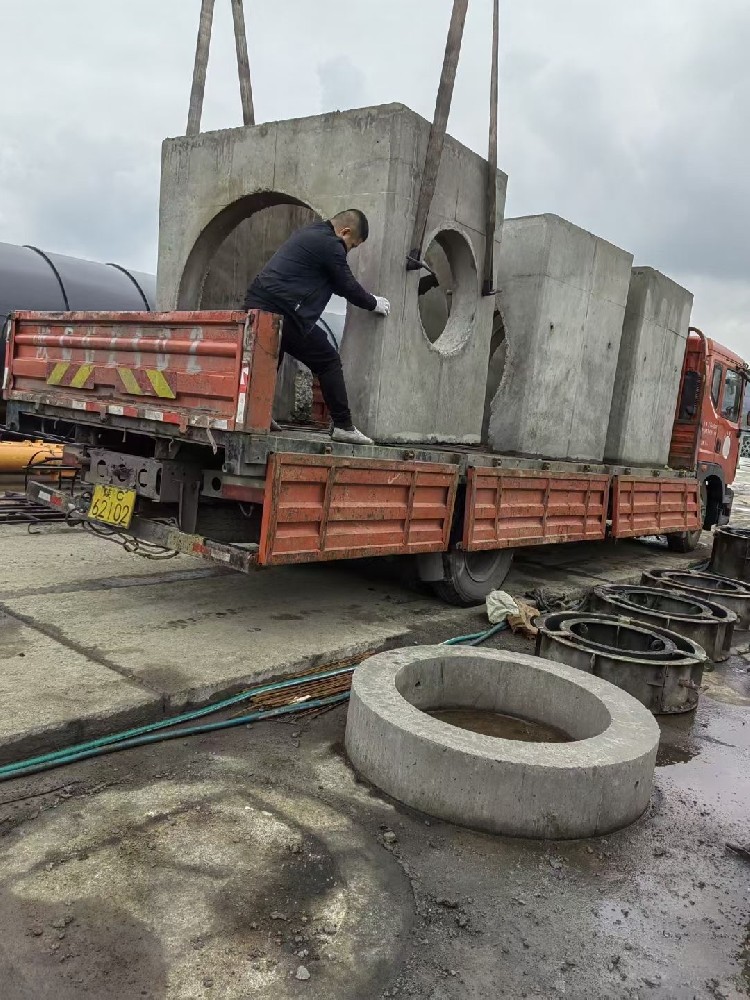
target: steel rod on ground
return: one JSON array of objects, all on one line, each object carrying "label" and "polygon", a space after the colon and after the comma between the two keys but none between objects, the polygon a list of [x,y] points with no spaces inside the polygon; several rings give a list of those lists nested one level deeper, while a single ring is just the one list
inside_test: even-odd
[{"label": "steel rod on ground", "polygon": [[490,98],[490,113],[487,188],[487,206],[486,239],[483,291],[484,296],[494,294],[495,239],[497,226],[497,179],[498,157],[498,111],[499,89],[499,0],[493,0],[493,29]]},{"label": "steel rod on ground", "polygon": [[436,103],[434,119],[429,138],[419,197],[412,241],[412,256],[421,257],[429,212],[433,197],[446,134],[468,6],[468,0],[454,0],[443,65]]},{"label": "steel rod on ground", "polygon": [[186,133],[188,135],[197,135],[200,130],[211,36],[215,0],[202,0],[200,19],[197,39],[195,60]]},{"label": "steel rod on ground", "polygon": [[244,125],[251,126],[255,124],[252,84],[248,52],[244,7],[244,0],[232,0],[232,11],[233,15],[240,91]]}]

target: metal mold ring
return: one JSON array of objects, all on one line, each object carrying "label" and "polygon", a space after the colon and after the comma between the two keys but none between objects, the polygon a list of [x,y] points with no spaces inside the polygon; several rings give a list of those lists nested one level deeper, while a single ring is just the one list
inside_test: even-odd
[{"label": "metal mold ring", "polygon": [[738,581],[750,583],[750,529],[743,529],[726,526],[715,529],[710,567],[710,573],[723,576]]},{"label": "metal mold ring", "polygon": [[609,615],[624,616],[649,624],[668,629],[690,639],[705,649],[709,658],[715,661],[726,659],[730,651],[733,634],[737,621],[737,615],[720,604],[682,592],[653,587],[622,585],[610,585],[594,589],[586,601],[586,610]]},{"label": "metal mold ring", "polygon": [[680,591],[700,599],[712,601],[737,614],[739,628],[750,628],[750,583],[713,574],[687,570],[668,570],[651,570],[643,572],[640,582],[647,586]]},{"label": "metal mold ring", "polygon": [[702,647],[690,639],[669,630],[626,617],[580,612],[563,612],[548,615],[540,621],[536,650],[539,655],[595,675],[616,685],[629,693],[655,714],[670,714],[692,711],[697,705],[706,654]]},{"label": "metal mold ring", "polygon": [[[618,829],[637,819],[649,804],[660,731],[651,715],[631,696],[600,679],[563,665],[520,653],[439,646],[428,646],[382,653],[369,659],[354,672],[346,733],[346,749],[356,770],[384,792],[418,810],[462,825],[515,836],[553,838],[589,837]],[[567,731],[573,743],[533,743],[494,738],[457,728],[425,714],[440,707],[484,709],[532,719]]]}]

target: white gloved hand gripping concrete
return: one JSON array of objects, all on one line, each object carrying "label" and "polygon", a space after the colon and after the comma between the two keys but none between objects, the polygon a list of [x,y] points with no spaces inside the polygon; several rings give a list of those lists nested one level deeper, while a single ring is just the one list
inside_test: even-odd
[{"label": "white gloved hand gripping concrete", "polygon": [[389,300],[383,297],[375,296],[376,300],[376,305],[373,313],[386,317],[389,316],[391,308]]}]

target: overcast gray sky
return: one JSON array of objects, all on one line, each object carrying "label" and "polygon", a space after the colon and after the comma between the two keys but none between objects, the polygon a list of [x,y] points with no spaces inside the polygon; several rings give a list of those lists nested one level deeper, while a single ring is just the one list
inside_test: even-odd
[{"label": "overcast gray sky", "polygon": [[[502,0],[500,163],[510,176],[508,215],[554,212],[635,253],[636,262],[657,267],[696,292],[695,323],[750,358],[750,261],[748,184],[750,83],[750,1],[740,0]],[[184,132],[200,0],[0,0],[3,82],[0,104],[0,241],[36,244],[48,249],[155,270],[160,142]],[[258,121],[271,120],[399,100],[431,119],[451,0],[245,0]],[[491,2],[471,0],[450,131],[473,149],[486,153]],[[241,124],[229,0],[218,0],[204,116],[204,129]]]}]

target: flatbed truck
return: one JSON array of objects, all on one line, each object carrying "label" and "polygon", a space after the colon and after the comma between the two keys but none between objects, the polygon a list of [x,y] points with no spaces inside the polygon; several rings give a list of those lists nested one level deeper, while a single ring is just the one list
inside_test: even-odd
[{"label": "flatbed truck", "polygon": [[483,448],[415,444],[355,446],[334,443],[322,427],[287,426],[271,431],[280,335],[279,318],[262,312],[215,311],[172,313],[14,313],[9,320],[3,389],[11,428],[21,431],[44,420],[63,421],[75,428],[68,454],[81,467],[83,489],[73,493],[30,479],[28,497],[93,523],[103,533],[208,559],[241,572],[278,565],[383,556],[411,557],[418,575],[445,600],[462,606],[478,603],[502,584],[518,547],[666,534],[670,547],[687,552],[697,545],[702,530],[728,521],[738,457],[743,394],[749,373],[742,359],[693,329],[689,335],[667,468],[628,467],[496,454]]}]

